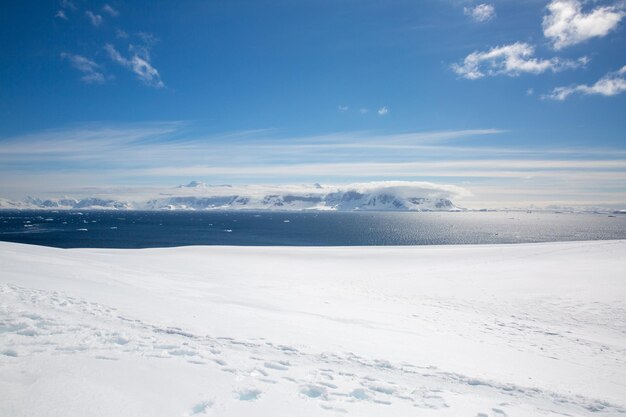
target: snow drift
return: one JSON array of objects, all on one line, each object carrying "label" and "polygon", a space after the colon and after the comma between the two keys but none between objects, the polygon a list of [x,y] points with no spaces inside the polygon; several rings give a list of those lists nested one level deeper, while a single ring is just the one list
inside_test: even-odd
[{"label": "snow drift", "polygon": [[486,246],[360,247],[323,248],[201,247],[137,250],[65,250],[0,242],[0,415],[16,417],[151,416],[403,416],[622,416],[626,414],[626,279],[626,240]]}]

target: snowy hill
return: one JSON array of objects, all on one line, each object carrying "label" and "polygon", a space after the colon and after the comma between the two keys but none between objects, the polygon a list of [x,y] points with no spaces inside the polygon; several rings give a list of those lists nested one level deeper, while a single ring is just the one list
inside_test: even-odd
[{"label": "snowy hill", "polygon": [[43,209],[83,209],[152,210],[323,210],[350,211],[361,210],[380,211],[449,211],[460,210],[450,199],[461,191],[451,186],[438,186],[429,183],[413,182],[389,182],[358,184],[343,186],[324,186],[317,184],[306,186],[248,186],[210,185],[197,181],[192,182],[142,197],[125,196],[110,198],[90,196],[79,198],[54,198],[44,199],[29,197],[20,201],[0,200],[0,208]]},{"label": "snowy hill", "polygon": [[193,247],[133,250],[77,249],[67,250],[0,242],[0,416],[20,417],[223,416],[320,417],[345,416],[372,417],[424,416],[429,417],[523,417],[536,416],[605,417],[626,415],[626,279],[626,240],[513,245],[390,247]]}]

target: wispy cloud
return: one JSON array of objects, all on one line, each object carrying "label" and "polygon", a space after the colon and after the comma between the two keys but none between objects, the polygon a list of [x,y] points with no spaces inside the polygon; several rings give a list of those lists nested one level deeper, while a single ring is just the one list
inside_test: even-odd
[{"label": "wispy cloud", "polygon": [[147,47],[136,47],[132,45],[129,48],[131,52],[130,59],[122,56],[112,44],[106,44],[105,49],[112,61],[132,71],[141,82],[148,86],[157,88],[161,88],[165,86],[157,69],[153,67],[150,61],[150,55]]},{"label": "wispy cloud", "polygon": [[551,201],[556,201],[564,190],[579,192],[582,200],[587,193],[612,189],[624,192],[626,177],[626,151],[618,149],[559,149],[498,146],[500,136],[507,133],[496,129],[485,129],[377,134],[372,132],[346,132],[304,137],[286,135],[274,130],[261,130],[209,135],[193,134],[185,122],[163,122],[123,125],[88,124],[0,139],[0,197],[11,190],[14,196],[27,187],[32,192],[53,187],[58,190],[69,184],[73,186],[93,186],[117,184],[174,184],[195,179],[242,183],[281,183],[297,181],[312,182],[322,181],[337,182],[391,179],[438,181],[442,179],[453,182],[489,186],[492,193],[497,189],[505,191],[519,186],[541,188],[552,191]]},{"label": "wispy cloud", "polygon": [[465,15],[469,16],[476,22],[483,23],[494,19],[496,15],[495,8],[492,4],[483,3],[475,6],[464,7],[464,11]]},{"label": "wispy cloud", "polygon": [[105,78],[100,65],[89,59],[83,56],[64,52],[60,54],[62,58],[69,61],[72,66],[83,74],[81,78],[82,81],[89,84],[101,84],[105,82]]},{"label": "wispy cloud", "polygon": [[123,30],[118,28],[115,32],[117,38],[122,39],[127,39],[129,36],[127,32]]},{"label": "wispy cloud", "polygon": [[343,113],[347,112],[349,110],[349,106],[344,106],[340,105],[339,107],[338,105],[338,112]]},{"label": "wispy cloud", "polygon": [[59,18],[64,20],[68,20],[68,18],[64,10],[60,9],[60,11],[59,9],[55,15],[56,18]]},{"label": "wispy cloud", "polygon": [[61,0],[61,7],[65,9],[73,10],[73,11],[77,10],[77,8],[73,1],[69,0]]},{"label": "wispy cloud", "polygon": [[54,129],[27,135],[0,140],[0,160],[41,160],[49,157],[56,161],[78,159],[131,162],[161,158],[165,161],[206,160],[207,155],[215,155],[217,161],[230,152],[239,153],[244,149],[250,152],[248,157],[270,156],[280,154],[279,159],[288,154],[305,157],[312,152],[322,154],[329,152],[338,153],[342,148],[354,156],[354,149],[397,149],[403,151],[416,147],[421,150],[424,145],[432,145],[466,138],[497,135],[503,131],[494,129],[457,130],[378,135],[366,132],[350,132],[315,136],[293,137],[279,137],[271,135],[271,130],[261,130],[226,133],[214,136],[193,136],[184,130],[185,122],[163,122],[132,125],[112,125],[90,124],[62,129]]},{"label": "wispy cloud", "polygon": [[389,113],[389,109],[385,106],[384,106],[380,108],[379,108],[377,112],[378,115],[380,116],[384,116],[388,114]]},{"label": "wispy cloud", "polygon": [[154,34],[147,32],[140,32],[136,35],[138,35],[140,39],[144,42],[145,47],[149,48],[153,46],[157,43],[159,42],[159,40]]},{"label": "wispy cloud", "polygon": [[100,26],[103,22],[103,19],[101,15],[96,14],[89,10],[88,9],[85,13],[91,24],[96,27]]},{"label": "wispy cloud", "polygon": [[612,96],[620,94],[626,91],[626,65],[619,70],[609,73],[591,85],[584,84],[564,87],[557,87],[549,94],[542,97],[544,98],[561,101],[562,101],[575,94],[590,95]]},{"label": "wispy cloud", "polygon": [[521,179],[550,177],[573,178],[579,177],[601,179],[626,180],[626,161],[600,161],[596,160],[586,161],[549,161],[515,160],[500,161],[486,160],[465,160],[452,162],[377,162],[373,161],[355,162],[249,165],[242,167],[227,165],[216,166],[212,165],[173,166],[133,169],[125,173],[140,176],[181,177],[195,177],[218,176],[231,178],[284,177],[334,178],[338,177],[357,178],[416,178],[420,177],[461,178],[516,178]]},{"label": "wispy cloud", "polygon": [[102,11],[112,17],[117,17],[119,14],[119,12],[111,6],[109,4],[105,4],[102,8]]},{"label": "wispy cloud", "polygon": [[56,18],[68,21],[69,20],[68,13],[68,12],[72,12],[77,10],[77,8],[73,2],[69,0],[62,0],[60,3],[60,9],[56,11],[55,18]]},{"label": "wispy cloud", "polygon": [[0,157],[7,159],[15,158],[25,160],[31,148],[33,157],[46,158],[57,160],[85,158],[94,159],[102,158],[106,159],[112,158],[114,153],[133,146],[148,146],[166,136],[173,140],[184,124],[180,122],[157,122],[153,123],[116,125],[94,124],[83,124],[66,128],[52,129],[15,137],[0,139]]},{"label": "wispy cloud", "polygon": [[[472,148],[449,146],[450,141],[496,135],[503,132],[495,129],[481,129],[461,131],[442,131],[379,135],[363,132],[357,132],[301,137],[276,137],[269,131],[236,132],[212,136],[188,136],[180,122],[171,122],[121,126],[89,125],[66,129],[51,130],[25,136],[3,139],[0,143],[0,161],[17,163],[31,161],[63,162],[71,167],[71,161],[87,162],[91,168],[94,162],[100,161],[108,166],[122,166],[178,164],[184,169],[195,163],[209,163],[213,165],[232,166],[234,170],[245,168],[235,166],[237,162],[252,165],[261,161],[271,164],[280,162],[287,166],[298,165],[313,160],[326,164],[330,158],[339,161],[361,159],[369,165],[377,158],[394,159],[392,166],[431,169],[478,169],[573,168],[617,168],[626,167],[626,162],[607,161],[591,163],[587,161],[536,161],[529,165],[518,160],[498,156],[497,160],[487,159],[467,161],[462,157],[473,154],[516,155],[515,149]],[[444,155],[450,158],[456,153],[459,160],[438,160]],[[423,161],[402,162],[407,158],[419,158]],[[538,155],[549,155],[549,151],[542,150]]]},{"label": "wispy cloud", "polygon": [[543,35],[550,40],[554,48],[558,50],[568,46],[577,44],[596,37],[603,37],[616,28],[620,21],[625,15],[624,10],[616,5],[610,6],[599,6],[587,12],[583,12],[581,0],[552,0],[547,7],[548,13],[543,19]]},{"label": "wispy cloud", "polygon": [[476,51],[468,55],[461,63],[452,65],[452,69],[460,76],[467,79],[478,79],[487,76],[495,76],[499,75],[516,76],[524,73],[539,74],[548,71],[556,72],[580,67],[586,65],[590,59],[583,57],[575,61],[560,58],[542,59],[534,57],[535,49],[532,45],[520,42],[507,45],[498,46],[484,52]]}]

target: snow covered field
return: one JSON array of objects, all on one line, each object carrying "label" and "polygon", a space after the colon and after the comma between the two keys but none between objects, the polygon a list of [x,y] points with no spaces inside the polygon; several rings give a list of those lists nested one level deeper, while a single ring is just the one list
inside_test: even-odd
[{"label": "snow covered field", "polygon": [[117,416],[336,416],[550,416],[626,415],[626,240],[517,245],[311,248],[259,247],[195,247],[137,250],[64,250],[0,242],[0,416]]}]

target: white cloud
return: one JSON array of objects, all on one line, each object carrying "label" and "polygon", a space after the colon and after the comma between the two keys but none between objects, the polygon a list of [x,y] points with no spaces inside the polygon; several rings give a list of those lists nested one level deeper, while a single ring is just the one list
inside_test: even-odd
[{"label": "white cloud", "polygon": [[359,108],[359,112],[362,114],[366,114],[370,111],[366,108],[361,108],[360,110]]},{"label": "white cloud", "polygon": [[105,80],[104,74],[102,73],[100,65],[89,59],[83,56],[62,52],[61,57],[68,60],[74,68],[83,73],[81,80],[86,83],[92,84],[90,83],[102,84]]},{"label": "white cloud", "polygon": [[119,12],[113,8],[113,7],[108,4],[106,4],[102,7],[102,11],[108,14],[113,17],[115,17],[119,15]]},{"label": "white cloud", "polygon": [[578,68],[588,63],[589,59],[585,57],[580,58],[576,61],[557,58],[545,59],[539,59],[534,57],[534,46],[526,43],[517,42],[509,45],[497,46],[485,52],[474,51],[464,59],[462,63],[452,65],[452,69],[459,75],[467,79],[477,79],[486,76],[494,76],[498,75],[517,76],[523,73],[539,74],[548,71],[556,72],[568,69]]},{"label": "white cloud", "polygon": [[60,3],[61,8],[56,12],[55,17],[61,19],[65,20],[69,20],[67,12],[70,11],[76,11],[77,7],[69,0],[62,0]]},{"label": "white cloud", "polygon": [[76,10],[77,10],[77,8],[71,0],[61,0],[61,7],[65,9]]},{"label": "white cloud", "polygon": [[105,49],[108,53],[111,59],[116,62],[122,65],[127,65],[129,61],[125,58],[117,51],[113,45],[109,44],[105,44]]},{"label": "white cloud", "polygon": [[349,109],[349,107],[347,106],[340,106],[342,105],[338,106],[338,112],[343,113],[347,112]]},{"label": "white cloud", "polygon": [[89,10],[85,12],[85,14],[88,18],[93,26],[97,26],[96,27],[101,25],[103,21],[103,19],[101,15],[95,14],[93,12]]},{"label": "white cloud", "polygon": [[137,34],[142,40],[146,46],[150,47],[155,45],[159,40],[156,36],[151,33],[147,32],[140,32]]},{"label": "white cloud", "polygon": [[534,89],[532,88],[528,88],[526,92],[527,97],[528,96],[530,96],[534,95]]},{"label": "white cloud", "polygon": [[122,39],[126,39],[129,37],[128,33],[123,30],[118,28],[115,32],[116,33],[116,37]]},{"label": "white cloud", "polygon": [[387,115],[389,113],[389,109],[385,106],[384,106],[377,110],[378,115],[383,116]]},{"label": "white cloud", "polygon": [[577,44],[594,37],[603,37],[616,28],[620,21],[625,15],[623,10],[616,6],[605,6],[597,7],[586,13],[582,11],[582,2],[579,0],[552,0],[547,7],[548,13],[543,19],[543,30],[544,36],[550,40],[554,48],[558,50],[568,46]]},{"label": "white cloud", "polygon": [[496,15],[494,6],[490,4],[483,3],[472,7],[464,7],[464,13],[469,16],[475,21],[481,23],[489,21],[493,19]]},{"label": "white cloud", "polygon": [[588,85],[584,84],[566,87],[557,87],[549,94],[542,97],[544,98],[561,101],[562,101],[574,94],[612,96],[617,95],[626,91],[626,65],[619,70],[609,73],[600,79],[592,85]]},{"label": "white cloud", "polygon": [[165,86],[161,79],[157,69],[152,66],[150,61],[149,50],[145,47],[138,47],[130,45],[129,49],[131,50],[132,56],[129,58],[124,57],[116,50],[114,46],[110,44],[106,44],[105,49],[113,61],[124,67],[129,69],[146,85],[157,88],[161,88]]},{"label": "white cloud", "polygon": [[55,15],[56,18],[59,18],[64,20],[68,20],[68,18],[64,10],[60,9],[60,11],[59,9]]}]

